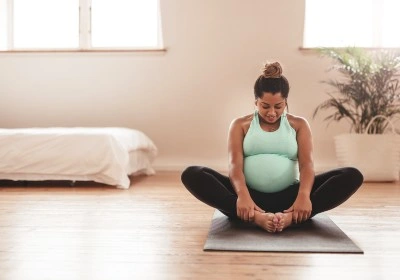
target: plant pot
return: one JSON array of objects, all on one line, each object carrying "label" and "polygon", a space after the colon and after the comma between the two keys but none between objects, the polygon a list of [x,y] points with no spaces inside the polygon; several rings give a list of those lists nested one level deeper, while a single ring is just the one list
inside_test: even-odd
[{"label": "plant pot", "polygon": [[334,137],[336,154],[338,165],[341,167],[349,166],[358,168],[364,176],[364,181],[394,181],[399,180],[400,162],[400,136],[395,134],[357,134],[342,134]]}]

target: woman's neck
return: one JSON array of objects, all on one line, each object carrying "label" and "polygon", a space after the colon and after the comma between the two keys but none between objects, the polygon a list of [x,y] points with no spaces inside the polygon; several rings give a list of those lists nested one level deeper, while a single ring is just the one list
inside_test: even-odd
[{"label": "woman's neck", "polygon": [[278,118],[274,123],[270,123],[266,121],[260,116],[258,115],[260,126],[261,124],[262,129],[268,132],[273,132],[279,129],[281,117]]}]

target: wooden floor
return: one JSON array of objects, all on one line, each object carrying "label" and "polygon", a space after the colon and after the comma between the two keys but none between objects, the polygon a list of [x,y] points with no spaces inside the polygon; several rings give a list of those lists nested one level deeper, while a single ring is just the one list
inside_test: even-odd
[{"label": "wooden floor", "polygon": [[78,183],[72,186],[67,182],[45,182],[24,184],[20,182],[0,181],[0,280],[53,279],[57,280],[92,279],[252,279],[364,279],[400,279],[400,183],[365,183],[353,197],[338,208],[327,213],[346,234],[364,250],[364,254],[271,253],[219,252],[206,252],[202,250],[209,228],[213,210],[199,202],[181,185],[179,173],[159,172],[156,176],[134,178],[128,191],[93,183]]}]

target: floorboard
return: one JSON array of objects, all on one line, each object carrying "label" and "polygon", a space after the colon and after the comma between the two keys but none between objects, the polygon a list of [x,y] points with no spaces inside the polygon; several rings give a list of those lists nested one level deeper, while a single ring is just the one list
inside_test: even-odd
[{"label": "floorboard", "polygon": [[214,210],[194,199],[180,182],[180,174],[176,172],[159,172],[153,176],[143,176],[132,178],[130,189],[126,190],[89,182],[22,182],[0,181],[0,280],[51,279],[63,280],[80,279],[291,279],[400,279],[400,183],[365,183],[355,195],[339,207],[326,213],[346,234],[364,250],[364,254],[342,254],[235,252],[206,252],[202,250]]}]

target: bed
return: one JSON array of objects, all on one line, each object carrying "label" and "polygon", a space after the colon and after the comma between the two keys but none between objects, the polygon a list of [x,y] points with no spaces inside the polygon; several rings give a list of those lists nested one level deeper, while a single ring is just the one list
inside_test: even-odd
[{"label": "bed", "polygon": [[128,189],[130,185],[129,175],[145,174],[150,175],[155,173],[152,164],[157,154],[157,148],[151,139],[141,131],[129,128],[115,127],[104,127],[100,128],[90,127],[75,127],[71,128],[54,127],[50,128],[32,128],[0,129],[0,180],[29,181],[62,180],[77,181],[92,181],[115,186],[122,189]]}]

